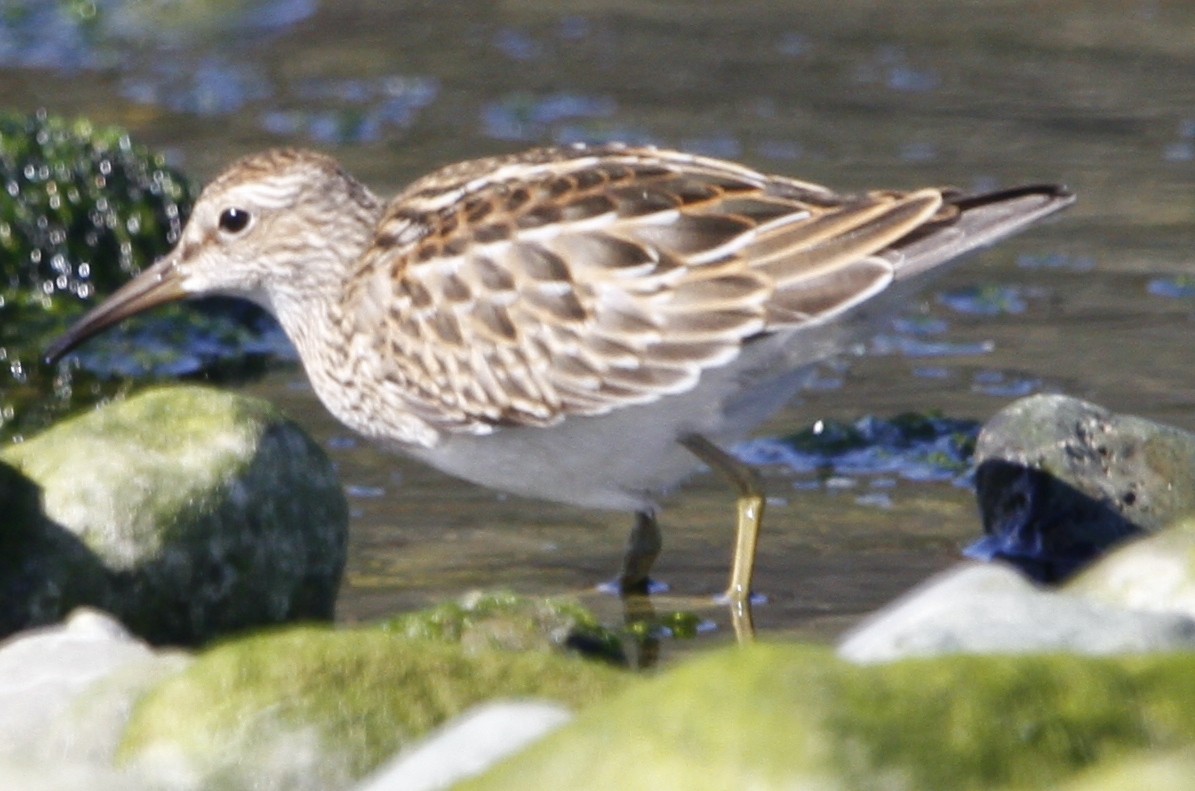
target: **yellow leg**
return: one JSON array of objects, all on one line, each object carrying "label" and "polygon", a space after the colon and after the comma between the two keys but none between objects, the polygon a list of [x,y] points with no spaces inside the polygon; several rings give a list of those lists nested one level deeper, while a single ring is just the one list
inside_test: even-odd
[{"label": "yellow leg", "polygon": [[[753,572],[759,533],[764,511],[765,499],[761,478],[756,470],[736,459],[699,434],[683,437],[681,443],[706,464],[720,473],[734,486],[738,493],[736,539],[731,576],[726,595],[732,606],[732,613],[739,613],[735,615],[736,632],[742,624],[750,631],[750,602]],[[740,613],[743,620],[740,625]]]}]

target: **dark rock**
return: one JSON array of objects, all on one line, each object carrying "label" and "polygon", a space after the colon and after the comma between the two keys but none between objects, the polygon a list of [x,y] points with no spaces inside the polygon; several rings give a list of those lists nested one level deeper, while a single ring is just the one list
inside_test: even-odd
[{"label": "dark rock", "polygon": [[982,559],[1001,559],[1013,563],[1038,581],[1059,582],[1107,549],[1133,537],[1154,532],[1185,515],[1195,514],[1195,435],[1137,417],[1114,414],[1096,405],[1060,395],[1038,395],[1015,402],[991,419],[980,434],[975,452],[977,494],[986,537],[967,550],[969,555]]},{"label": "dark rock", "polygon": [[151,642],[193,644],[239,629],[286,621],[331,618],[346,553],[347,505],[330,461],[304,433],[265,402],[199,387],[158,388],[59,424],[28,441],[0,452],[0,515],[0,601],[4,632],[57,620],[78,605],[90,605],[113,612],[136,633]]},{"label": "dark rock", "polygon": [[269,357],[292,355],[291,347],[271,317],[258,307],[243,301],[217,299],[167,307],[143,319],[132,320],[70,355],[71,364],[50,368],[40,362],[46,346],[90,305],[117,288],[173,246],[190,211],[194,190],[183,174],[167,166],[163,156],[133,142],[125,130],[79,119],[70,121],[40,112],[30,115],[0,113],[0,361],[0,439],[29,436],[64,415],[118,394],[122,378],[174,378],[191,375],[244,376],[260,371]]}]

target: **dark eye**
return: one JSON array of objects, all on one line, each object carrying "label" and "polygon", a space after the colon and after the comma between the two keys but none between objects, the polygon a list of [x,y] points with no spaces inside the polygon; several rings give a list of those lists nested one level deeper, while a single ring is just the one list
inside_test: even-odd
[{"label": "dark eye", "polygon": [[223,211],[219,218],[219,225],[220,229],[226,232],[235,234],[245,229],[249,223],[251,216],[248,212],[237,208],[228,208]]}]

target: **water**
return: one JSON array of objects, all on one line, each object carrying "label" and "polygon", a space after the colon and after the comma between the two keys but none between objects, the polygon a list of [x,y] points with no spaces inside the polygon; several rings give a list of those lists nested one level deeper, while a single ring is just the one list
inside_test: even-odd
[{"label": "water", "polygon": [[[1181,2],[823,2],[564,2],[391,4],[369,1],[247,3],[120,3],[93,4],[12,4],[0,13],[0,105],[121,123],[190,173],[206,179],[236,155],[274,145],[316,146],[331,151],[378,192],[389,193],[435,165],[542,143],[615,139],[687,148],[846,189],[948,183],[982,188],[1031,181],[1065,181],[1081,198],[1061,219],[1001,245],[947,276],[863,357],[826,371],[820,386],[763,430],[778,435],[824,420],[934,409],[952,417],[985,419],[1013,398],[1030,392],[1061,391],[1194,430],[1191,351],[1195,298],[1191,285],[1195,221],[1195,6]],[[470,588],[506,586],[525,593],[583,591],[614,573],[630,517],[518,500],[471,487],[358,443],[327,417],[293,368],[243,387],[278,402],[330,449],[348,486],[354,515],[350,565],[338,612],[342,621],[359,621],[445,599]],[[953,483],[842,476],[823,481],[775,467],[766,471],[771,500],[762,543],[757,587],[770,599],[756,614],[762,633],[828,637],[957,557],[980,530],[971,493]],[[708,594],[725,585],[734,505],[722,482],[706,474],[672,497],[663,513],[666,547],[657,572],[679,594]],[[617,603],[587,594],[587,600],[617,617]],[[729,639],[723,627],[700,641]]]}]

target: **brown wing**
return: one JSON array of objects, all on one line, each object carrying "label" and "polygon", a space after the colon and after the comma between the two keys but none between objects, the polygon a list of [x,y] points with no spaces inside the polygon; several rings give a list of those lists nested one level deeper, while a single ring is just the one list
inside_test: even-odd
[{"label": "brown wing", "polygon": [[565,415],[595,415],[692,388],[704,369],[730,361],[752,335],[827,319],[883,289],[893,278],[893,264],[876,253],[933,218],[943,205],[939,190],[840,197],[821,187],[763,175],[729,163],[656,150],[607,148],[539,150],[517,158],[484,160],[455,166],[421,180],[395,199],[379,227],[379,245],[364,260],[350,290],[347,314],[374,327],[375,361],[411,409],[440,427],[481,431],[498,424],[549,424]]}]

